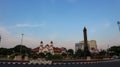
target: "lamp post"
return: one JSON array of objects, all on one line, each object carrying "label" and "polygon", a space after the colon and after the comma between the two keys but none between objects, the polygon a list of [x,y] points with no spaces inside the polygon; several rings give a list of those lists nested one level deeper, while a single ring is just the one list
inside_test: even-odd
[{"label": "lamp post", "polygon": [[24,34],[22,32],[21,36],[22,34],[21,41],[21,45],[20,50],[20,54],[21,56],[21,51],[23,50],[21,50],[23,43],[23,36]]},{"label": "lamp post", "polygon": [[1,45],[1,39],[2,39],[0,34],[0,47]]},{"label": "lamp post", "polygon": [[120,31],[120,21],[117,22],[119,29],[119,33]]},{"label": "lamp post", "polygon": [[22,32],[21,36],[22,34],[21,41],[21,45],[23,45],[23,36],[24,34]]}]

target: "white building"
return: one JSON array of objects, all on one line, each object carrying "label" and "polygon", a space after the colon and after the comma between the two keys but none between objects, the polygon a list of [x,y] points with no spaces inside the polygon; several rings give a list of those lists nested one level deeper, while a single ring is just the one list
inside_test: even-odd
[{"label": "white building", "polygon": [[[88,40],[88,45],[90,52],[93,52],[97,50],[97,44],[95,40],[90,40],[89,42]],[[77,51],[79,49],[84,50],[84,41],[79,42],[81,43],[76,43],[75,46],[75,51]]]},{"label": "white building", "polygon": [[46,53],[44,54],[49,53],[54,54],[53,43],[51,40],[50,44],[51,45],[47,44],[44,46],[43,45],[43,41],[40,42],[39,53]]},{"label": "white building", "polygon": [[83,50],[84,48],[83,44],[84,45],[83,43],[75,43],[75,52],[79,49]]}]

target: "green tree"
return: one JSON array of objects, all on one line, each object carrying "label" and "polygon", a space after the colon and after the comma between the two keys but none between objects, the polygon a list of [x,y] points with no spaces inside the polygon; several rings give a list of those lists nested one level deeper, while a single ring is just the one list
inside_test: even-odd
[{"label": "green tree", "polygon": [[75,56],[78,58],[85,56],[84,55],[83,51],[80,49],[79,49],[75,52]]},{"label": "green tree", "polygon": [[6,48],[0,48],[0,55],[8,55],[8,49]]},{"label": "green tree", "polygon": [[46,60],[52,60],[52,54],[51,53],[47,53],[46,56]]},{"label": "green tree", "polygon": [[45,58],[45,54],[41,52],[41,53],[38,54],[38,57],[43,58]]},{"label": "green tree", "polygon": [[29,48],[23,45],[18,45],[14,47],[13,50],[14,52],[20,54],[21,51],[21,55],[24,55],[22,56],[26,55],[30,55],[32,51],[31,48]]},{"label": "green tree", "polygon": [[52,54],[52,60],[62,60],[62,55],[58,54],[54,54],[53,56]]},{"label": "green tree", "polygon": [[74,50],[72,49],[68,49],[68,51],[67,52],[69,57],[72,58],[73,58],[74,52]]},{"label": "green tree", "polygon": [[98,55],[104,57],[106,56],[107,52],[105,50],[101,50]]},{"label": "green tree", "polygon": [[31,52],[30,56],[29,57],[33,59],[37,59],[39,57],[37,53],[35,52]]},{"label": "green tree", "polygon": [[109,52],[111,56],[115,55],[120,56],[120,46],[113,46],[109,48]]},{"label": "green tree", "polygon": [[63,58],[66,58],[67,57],[67,53],[63,53],[61,54]]}]

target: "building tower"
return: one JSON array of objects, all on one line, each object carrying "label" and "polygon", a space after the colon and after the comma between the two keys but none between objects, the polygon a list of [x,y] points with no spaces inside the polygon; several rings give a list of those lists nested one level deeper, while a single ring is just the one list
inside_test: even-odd
[{"label": "building tower", "polygon": [[41,41],[40,44],[40,46],[43,46],[43,41]]},{"label": "building tower", "polygon": [[85,26],[83,30],[84,38],[84,55],[85,57],[90,56],[90,53],[88,45],[87,36],[87,30]]},{"label": "building tower", "polygon": [[50,44],[50,46],[54,47],[53,46],[53,41],[51,41]]},{"label": "building tower", "polygon": [[41,53],[43,49],[43,41],[40,42],[39,53]]},{"label": "building tower", "polygon": [[53,41],[50,42],[50,46],[49,50],[51,54],[54,54],[53,43]]}]

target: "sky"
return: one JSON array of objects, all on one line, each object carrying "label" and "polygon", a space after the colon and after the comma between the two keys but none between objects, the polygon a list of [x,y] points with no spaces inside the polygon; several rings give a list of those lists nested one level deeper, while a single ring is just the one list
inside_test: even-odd
[{"label": "sky", "polygon": [[110,46],[120,45],[120,34],[119,29],[117,23],[117,21],[120,21],[120,0],[0,0],[0,28],[1,42],[0,47],[5,47],[10,48],[15,46],[21,43],[21,35],[23,32],[23,44],[27,46],[28,47],[34,48],[39,46],[40,41],[43,41],[45,45],[50,43],[50,41],[53,41],[54,42],[54,46],[59,47],[65,47],[69,49],[71,48],[74,49],[75,47],[75,43],[77,43],[83,40],[83,30],[84,26],[87,28],[88,40],[96,40],[99,49],[104,49],[108,48],[108,44]]}]

